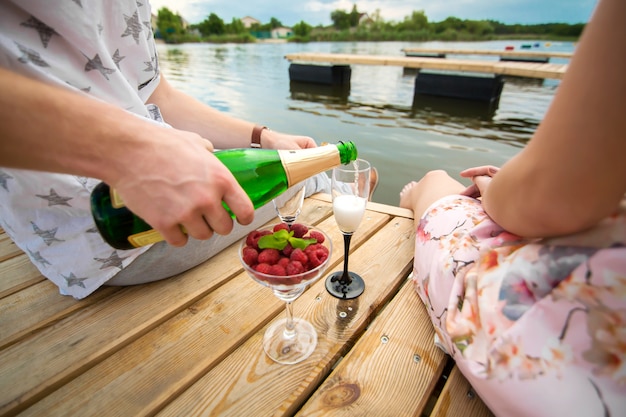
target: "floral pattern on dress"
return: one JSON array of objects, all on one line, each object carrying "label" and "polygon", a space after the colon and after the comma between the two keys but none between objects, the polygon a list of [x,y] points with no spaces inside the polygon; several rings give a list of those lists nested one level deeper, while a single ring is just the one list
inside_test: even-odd
[{"label": "floral pattern on dress", "polygon": [[[419,222],[416,234],[414,284],[432,319],[437,334],[462,371],[493,411],[506,410],[506,415],[548,415],[557,411],[566,415],[593,415],[618,416],[626,410],[626,235],[626,210],[605,220],[596,228],[574,236],[548,240],[524,239],[503,230],[487,216],[478,200],[460,196],[451,196],[434,203]],[[516,389],[545,390],[545,401],[555,408],[549,412],[538,410],[524,403],[511,403],[501,394],[489,403],[494,390],[506,390],[507,384]],[[557,385],[564,390],[577,389],[576,402],[566,398],[562,403],[549,397]],[[578,406],[579,400],[587,402],[594,411],[588,413]]]}]

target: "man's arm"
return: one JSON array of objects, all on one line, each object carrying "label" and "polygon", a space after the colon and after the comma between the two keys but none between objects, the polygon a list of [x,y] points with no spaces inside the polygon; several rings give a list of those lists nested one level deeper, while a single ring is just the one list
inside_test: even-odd
[{"label": "man's arm", "polygon": [[128,207],[161,233],[171,245],[180,246],[187,242],[187,236],[181,232],[181,225],[196,239],[206,239],[216,232],[224,235],[232,230],[233,222],[221,203],[225,201],[243,225],[251,223],[254,213],[252,203],[231,174],[212,153],[212,143],[195,133],[163,127],[104,102],[28,78],[0,68],[0,166],[64,173],[99,178],[118,190]]}]

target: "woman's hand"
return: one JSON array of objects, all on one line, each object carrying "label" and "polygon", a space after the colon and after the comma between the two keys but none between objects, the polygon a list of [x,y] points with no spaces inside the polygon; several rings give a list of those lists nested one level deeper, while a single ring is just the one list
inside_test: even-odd
[{"label": "woman's hand", "polygon": [[498,167],[488,165],[473,168],[469,168],[461,172],[460,175],[465,178],[469,178],[472,180],[473,184],[466,188],[461,194],[467,196],[474,198],[478,198],[482,196],[489,185],[493,176],[499,171]]}]

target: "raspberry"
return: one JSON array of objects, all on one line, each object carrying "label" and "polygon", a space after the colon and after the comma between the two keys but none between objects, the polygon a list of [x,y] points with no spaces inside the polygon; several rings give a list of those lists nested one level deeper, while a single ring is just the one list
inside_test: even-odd
[{"label": "raspberry", "polygon": [[298,261],[290,261],[286,268],[286,273],[289,275],[294,275],[299,274],[305,272],[305,269],[302,263]]},{"label": "raspberry", "polygon": [[242,257],[244,261],[247,265],[251,266],[257,263],[258,255],[258,254],[257,250],[252,247],[247,246],[243,249],[242,253]]},{"label": "raspberry", "polygon": [[294,233],[294,237],[298,238],[302,238],[308,231],[308,229],[305,225],[297,223],[294,223],[291,227],[291,229]]},{"label": "raspberry", "polygon": [[294,249],[290,256],[290,260],[293,261],[297,261],[301,263],[302,265],[306,265],[308,261],[308,258],[306,254],[302,249],[297,248],[295,249]]},{"label": "raspberry", "polygon": [[271,265],[269,274],[271,275],[280,276],[285,276],[287,275],[286,270],[287,269],[279,264],[274,264],[276,265]]},{"label": "raspberry", "polygon": [[277,264],[278,265],[282,265],[280,266],[286,267],[287,265],[290,261],[290,259],[286,257],[281,257]]},{"label": "raspberry", "polygon": [[290,257],[290,256],[293,251],[293,247],[288,243],[283,249],[282,252],[285,256]]},{"label": "raspberry", "polygon": [[246,245],[256,249],[258,249],[258,241],[262,235],[261,234],[258,230],[254,230],[249,233],[246,239]]},{"label": "raspberry", "polygon": [[312,244],[306,248],[305,252],[309,258],[309,264],[311,267],[311,269],[315,268],[322,264],[329,256],[329,251],[327,247],[323,245],[319,244]]},{"label": "raspberry", "polygon": [[258,263],[254,268],[256,271],[265,274],[270,274],[271,266],[267,264],[263,263]]},{"label": "raspberry", "polygon": [[289,231],[289,226],[285,223],[279,223],[274,226],[273,231],[276,232],[280,230],[284,230]]},{"label": "raspberry", "polygon": [[323,234],[317,231],[313,230],[311,230],[310,233],[310,237],[317,240],[317,243],[323,243],[325,240],[325,238]]},{"label": "raspberry", "polygon": [[280,257],[280,252],[276,249],[266,248],[268,249],[264,249],[259,253],[258,258],[258,262],[261,263],[266,263],[270,265],[274,265],[275,264],[279,261]]}]

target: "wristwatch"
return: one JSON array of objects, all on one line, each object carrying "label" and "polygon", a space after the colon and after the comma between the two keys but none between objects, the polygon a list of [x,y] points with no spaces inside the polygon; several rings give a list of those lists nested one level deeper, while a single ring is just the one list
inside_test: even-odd
[{"label": "wristwatch", "polygon": [[252,132],[251,141],[251,148],[261,148],[261,135],[263,130],[268,129],[266,126],[256,125],[255,125]]}]

